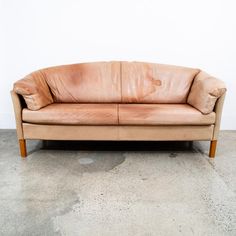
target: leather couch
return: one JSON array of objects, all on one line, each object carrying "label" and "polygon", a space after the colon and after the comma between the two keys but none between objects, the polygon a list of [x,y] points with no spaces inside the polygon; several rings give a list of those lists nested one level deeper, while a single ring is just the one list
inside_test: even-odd
[{"label": "leather couch", "polygon": [[21,156],[26,157],[26,139],[51,140],[190,140],[211,140],[209,156],[214,158],[220,125],[222,110],[226,89],[225,84],[221,81],[198,69],[177,66],[139,62],[103,62],[85,63],[52,67],[35,71],[15,83],[11,93],[15,112],[16,124]]}]

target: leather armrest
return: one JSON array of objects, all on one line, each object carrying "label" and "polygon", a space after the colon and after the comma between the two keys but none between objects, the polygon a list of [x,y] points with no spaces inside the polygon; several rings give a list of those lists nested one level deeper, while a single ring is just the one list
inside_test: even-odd
[{"label": "leather armrest", "polygon": [[28,109],[33,110],[38,110],[43,107],[53,103],[53,99],[51,93],[42,73],[43,72],[37,71],[14,83],[14,87],[13,89],[15,93],[22,95],[27,105]]},{"label": "leather armrest", "polygon": [[11,94],[13,105],[15,115],[16,127],[16,128],[18,139],[24,139],[23,135],[22,122],[22,110],[24,103],[23,105],[19,95],[17,94],[13,91],[11,91]]},{"label": "leather armrest", "polygon": [[206,73],[202,71],[194,78],[194,79],[190,92],[188,96],[187,103],[191,105],[200,111],[204,114],[208,114],[212,112],[214,109],[217,99],[223,95],[226,91],[226,87],[223,81],[213,77]]}]

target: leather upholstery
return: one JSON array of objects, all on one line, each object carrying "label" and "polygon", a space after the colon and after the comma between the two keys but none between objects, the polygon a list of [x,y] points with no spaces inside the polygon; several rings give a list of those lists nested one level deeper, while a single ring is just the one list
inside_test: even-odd
[{"label": "leather upholstery", "polygon": [[117,126],[111,125],[102,125],[98,126],[90,125],[43,125],[37,124],[23,123],[24,135],[24,139],[61,140],[208,140],[212,139],[212,135],[214,127],[214,125],[209,125],[199,126],[193,125],[189,126],[185,125],[184,126],[178,125],[153,126],[143,125],[145,126],[139,125],[140,126],[132,125],[121,125]]},{"label": "leather upholstery", "polygon": [[52,67],[40,70],[31,74],[24,79],[15,83],[14,90],[15,92],[24,96],[29,109],[36,110],[53,102],[74,103],[165,103],[185,103],[194,77],[200,70],[176,66],[163,65],[159,64],[138,62],[96,62],[94,63],[85,63]]},{"label": "leather upholstery", "polygon": [[81,124],[86,125],[113,125],[118,123],[117,104],[68,104],[64,103],[60,104],[59,103],[55,103],[36,111],[32,111],[28,109],[23,109],[22,118],[24,122],[39,124],[60,124],[77,125]]},{"label": "leather upholstery", "polygon": [[119,104],[119,124],[124,125],[207,125],[214,124],[215,120],[215,113],[213,112],[207,115],[204,115],[196,109],[186,104]]},{"label": "leather upholstery", "polygon": [[[196,69],[148,63],[128,62],[103,62],[99,63],[86,63],[48,68],[34,72],[14,84],[14,89],[11,93],[14,107],[18,140],[26,139],[61,140],[217,140],[219,132],[222,111],[226,88],[222,82]],[[24,102],[20,95],[25,98],[27,109]]]},{"label": "leather upholstery", "polygon": [[14,84],[14,91],[23,96],[30,110],[37,110],[54,102],[75,103],[157,103],[186,103],[186,100],[191,105],[195,107],[205,114],[210,113],[213,109],[216,101],[226,90],[224,83],[210,76],[204,72],[200,72],[196,69],[175,66],[138,62],[99,62],[95,63],[86,63],[53,67],[34,72]]},{"label": "leather upholstery", "polygon": [[131,125],[122,125],[118,126],[118,128],[119,132],[119,137],[118,135],[119,140],[149,140],[147,141],[154,140],[205,140],[209,140],[212,138],[213,128],[214,130],[214,125],[209,125],[199,126],[193,125],[189,126],[185,125],[181,126],[182,125],[173,125],[169,126],[169,125],[158,126],[138,125],[140,126],[135,125],[129,126]]},{"label": "leather upholstery", "polygon": [[[95,63],[86,63],[60,66],[48,68],[34,72],[14,84],[14,92],[23,96],[26,102],[28,109],[24,110],[23,114],[23,118],[29,122],[47,122],[52,123],[57,122],[75,124],[102,124],[118,124],[114,114],[114,110],[104,110],[104,115],[101,110],[96,110],[100,106],[92,103],[114,103],[119,104],[124,103],[124,105],[114,106],[121,109],[119,118],[121,123],[134,124],[172,124],[213,124],[215,119],[212,111],[218,98],[222,96],[226,90],[225,86],[223,82],[210,76],[204,72],[194,69],[183,67],[139,62],[99,62]],[[209,116],[203,116],[197,111],[189,106],[179,106],[187,102],[204,114],[209,114]],[[65,119],[62,121],[58,121],[59,113],[65,114]],[[169,107],[178,104],[170,114]],[[80,103],[89,103],[96,109],[93,109],[87,105]],[[75,114],[79,111],[81,116],[75,118]],[[53,113],[58,114],[51,119],[49,116]],[[16,109],[22,109],[15,101]],[[73,103],[73,105],[67,104],[52,104],[53,103]],[[36,113],[31,113],[30,110],[40,110]],[[99,119],[100,114],[105,116],[105,119]],[[89,110],[87,115],[82,114],[87,109]],[[222,113],[222,104],[221,106],[218,113]],[[174,118],[170,117],[174,112],[176,113]],[[142,104],[147,104],[141,107],[137,103]],[[126,103],[132,103],[129,107]],[[221,117],[218,114],[217,121]],[[168,103],[168,106],[161,106]],[[150,105],[155,103],[155,107]],[[90,118],[83,118],[87,116]]]},{"label": "leather upholstery", "polygon": [[216,120],[215,122],[213,136],[213,140],[217,140],[218,139],[218,135],[219,135],[221,119],[223,107],[224,102],[226,93],[224,93],[216,102],[214,110],[216,114]]},{"label": "leather upholstery", "polygon": [[23,99],[19,99],[22,98],[12,90],[11,93],[11,95],[13,103],[14,111],[15,115],[16,127],[17,135],[18,139],[23,139],[24,136],[22,126],[22,111],[23,107],[21,101]]},{"label": "leather upholstery", "polygon": [[54,102],[77,103],[106,103],[119,102],[121,101],[120,80],[120,62],[97,62],[95,63],[85,63],[70,65],[61,66],[48,68],[43,70],[44,75],[53,95]]},{"label": "leather upholstery", "polygon": [[219,97],[223,95],[226,91],[226,87],[223,81],[220,80],[213,77],[202,71],[198,74],[194,80],[187,102],[199,110],[204,114],[208,114],[213,111],[216,102]]},{"label": "leather upholstery", "polygon": [[37,110],[52,103],[53,103],[53,99],[51,95],[50,91],[43,74],[41,71],[37,71],[32,73],[24,78],[14,83],[14,92],[23,96],[28,108],[32,110]]},{"label": "leather upholstery", "polygon": [[199,125],[205,125],[214,124],[215,120],[215,113],[213,112],[207,115],[204,115],[196,109],[186,104],[64,104],[66,103],[61,104],[55,103],[36,111],[32,111],[28,109],[23,109],[23,121],[26,122],[38,124],[68,124],[72,125],[76,124],[95,125],[115,125],[119,124],[126,125]]},{"label": "leather upholstery", "polygon": [[194,69],[176,66],[164,65],[160,64],[137,62],[122,62],[121,69],[122,67],[122,102],[129,103],[186,103],[188,92],[189,94],[190,87],[195,76],[199,71],[198,69]]}]

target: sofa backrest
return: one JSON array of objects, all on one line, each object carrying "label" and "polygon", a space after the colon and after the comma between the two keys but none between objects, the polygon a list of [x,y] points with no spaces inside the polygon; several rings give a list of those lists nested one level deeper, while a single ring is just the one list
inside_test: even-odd
[{"label": "sofa backrest", "polygon": [[191,85],[195,76],[199,73],[200,70],[177,66],[150,63],[136,62],[122,62],[121,67],[122,89],[122,102],[127,103],[186,103],[187,97],[190,90]]},{"label": "sofa backrest", "polygon": [[[95,62],[93,63],[85,63],[52,67],[40,70],[32,73],[14,84],[14,90],[25,98],[27,105],[29,109],[36,110],[53,102],[74,103],[186,103],[187,98],[194,78],[201,70],[182,67],[150,63],[138,62]],[[46,99],[44,94],[47,94]]]},{"label": "sofa backrest", "polygon": [[120,73],[120,62],[96,62],[94,63],[85,63],[70,65],[60,66],[43,69],[42,71],[45,76],[45,79],[50,89],[53,96],[54,102],[83,103],[89,102],[98,103],[121,102]]},{"label": "sofa backrest", "polygon": [[45,76],[46,81],[50,88],[55,102],[100,102],[104,103],[109,102],[138,103],[186,103],[187,97],[194,78],[199,72],[199,70],[190,68],[150,63],[138,62],[97,62],[93,63],[86,63],[53,67],[42,70]]}]

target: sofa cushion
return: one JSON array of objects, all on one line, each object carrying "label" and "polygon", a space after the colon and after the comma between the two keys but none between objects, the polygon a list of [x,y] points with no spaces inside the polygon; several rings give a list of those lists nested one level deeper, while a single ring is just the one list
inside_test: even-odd
[{"label": "sofa cushion", "polygon": [[22,118],[24,122],[39,124],[52,124],[85,125],[113,125],[118,124],[118,116],[117,112],[118,108],[116,104],[68,104],[64,103],[62,104],[58,103],[54,103],[36,111],[32,111],[28,109],[23,109]]},{"label": "sofa cushion", "polygon": [[202,71],[195,77],[192,87],[187,100],[188,103],[196,108],[204,114],[208,114],[212,112],[214,108],[216,102],[219,97],[223,95],[226,91],[226,87],[223,81],[213,77]]},{"label": "sofa cushion", "polygon": [[121,66],[122,70],[121,80],[122,88],[122,102],[127,103],[186,103],[187,97],[193,80],[195,76],[199,71],[198,69],[194,69],[183,67],[166,65],[150,63],[136,62],[122,62]]},{"label": "sofa cushion", "polygon": [[215,120],[215,113],[213,112],[207,115],[203,115],[201,112],[187,104],[119,104],[119,124],[128,125],[207,125],[214,124]]},{"label": "sofa cushion", "polygon": [[82,103],[100,103],[119,102],[121,101],[120,80],[120,62],[96,62],[94,63],[84,63],[71,65],[67,65],[48,68],[44,69],[43,72],[45,75],[46,80],[51,90],[55,102]]},{"label": "sofa cushion", "polygon": [[26,103],[28,108],[32,110],[37,110],[52,103],[53,103],[53,99],[51,95],[50,91],[44,77],[43,73],[41,71],[37,71],[32,73],[24,78],[14,83],[14,87],[13,90],[18,94],[22,95]]}]

